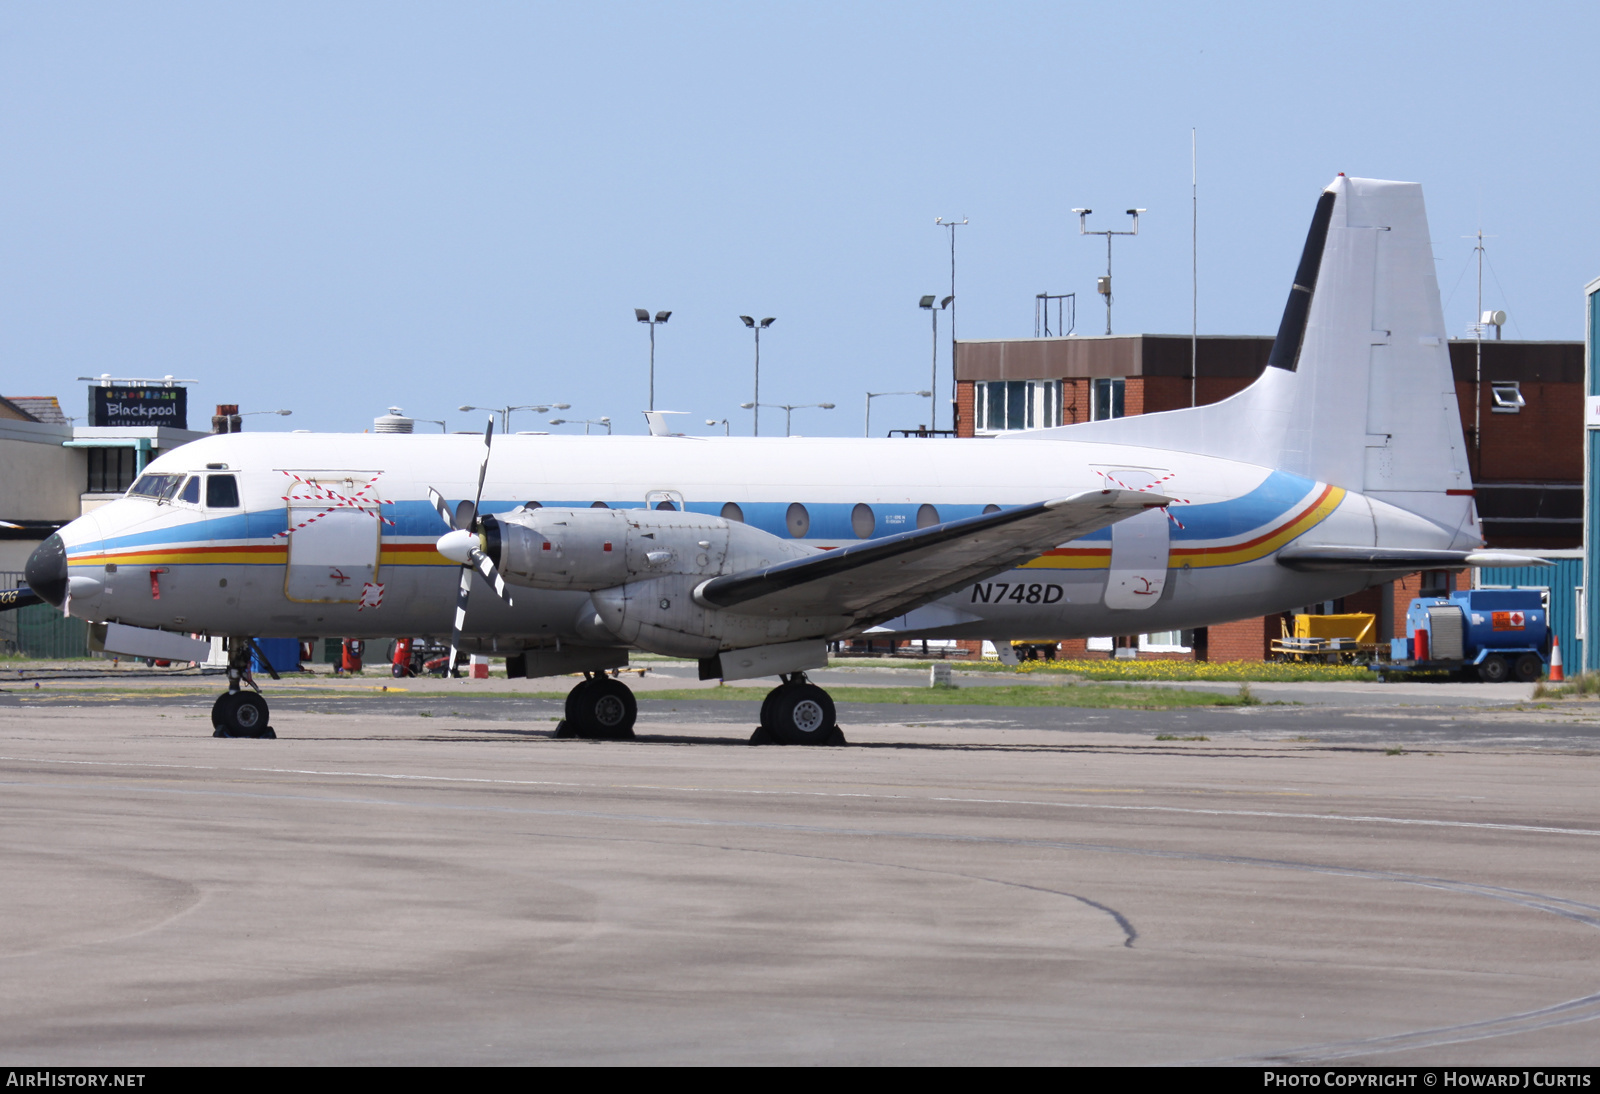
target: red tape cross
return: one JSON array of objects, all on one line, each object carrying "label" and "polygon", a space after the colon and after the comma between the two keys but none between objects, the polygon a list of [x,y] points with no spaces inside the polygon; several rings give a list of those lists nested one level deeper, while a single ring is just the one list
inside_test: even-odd
[{"label": "red tape cross", "polygon": [[[1131,487],[1117,479],[1108,472],[1098,472],[1107,481],[1113,483],[1123,489],[1133,492],[1147,492],[1176,476],[1174,472],[1155,480],[1145,487],[1135,488]],[[1181,530],[1185,527],[1170,511],[1169,505],[1159,507],[1169,520]],[[1191,504],[1190,499],[1172,498],[1172,504]]]},{"label": "red tape cross", "polygon": [[320,483],[306,480],[290,471],[282,470],[283,474],[310,492],[309,496],[295,493],[291,486],[291,493],[281,496],[287,505],[293,506],[298,503],[326,504],[326,508],[291,528],[275,533],[274,538],[285,537],[294,531],[304,528],[331,513],[343,508],[351,508],[374,517],[388,526],[397,526],[395,521],[382,516],[376,507],[384,504],[395,505],[393,500],[377,500],[364,497],[367,493],[375,488],[382,471],[375,475],[358,491],[349,496],[332,490]]}]

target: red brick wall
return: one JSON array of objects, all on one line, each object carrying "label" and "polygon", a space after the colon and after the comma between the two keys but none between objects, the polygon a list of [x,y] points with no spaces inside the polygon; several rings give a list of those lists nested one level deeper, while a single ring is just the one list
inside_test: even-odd
[{"label": "red brick wall", "polygon": [[1208,660],[1214,662],[1245,660],[1250,661],[1265,660],[1272,639],[1278,637],[1280,630],[1278,615],[1252,618],[1210,626],[1208,630]]},{"label": "red brick wall", "polygon": [[[1144,413],[1183,408],[1191,405],[1190,380],[1184,377],[1148,376],[1142,378],[1143,388],[1142,404]],[[1247,377],[1203,377],[1199,379],[1196,392],[1199,405],[1217,402],[1241,391],[1253,381]]]},{"label": "red brick wall", "polygon": [[1571,439],[1583,436],[1583,402],[1580,385],[1565,383],[1522,382],[1521,391],[1526,404],[1517,414],[1493,413],[1491,378],[1493,374],[1486,365],[1482,394],[1481,418],[1483,433],[1481,452],[1474,452],[1472,444],[1474,383],[1457,381],[1456,389],[1474,480],[1494,482],[1582,482],[1582,444]]},{"label": "red brick wall", "polygon": [[973,437],[975,433],[974,425],[975,405],[975,393],[974,382],[962,381],[957,383],[957,416],[956,429],[958,437]]}]

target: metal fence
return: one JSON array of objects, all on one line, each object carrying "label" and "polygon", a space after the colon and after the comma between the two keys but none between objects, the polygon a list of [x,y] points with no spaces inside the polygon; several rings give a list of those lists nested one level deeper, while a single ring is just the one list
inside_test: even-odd
[{"label": "metal fence", "polygon": [[[48,604],[37,604],[12,611],[0,612],[0,654],[38,659],[64,659],[89,657],[88,628],[86,621],[65,617],[60,610]],[[13,588],[26,583],[21,572],[0,571],[0,587]]]}]

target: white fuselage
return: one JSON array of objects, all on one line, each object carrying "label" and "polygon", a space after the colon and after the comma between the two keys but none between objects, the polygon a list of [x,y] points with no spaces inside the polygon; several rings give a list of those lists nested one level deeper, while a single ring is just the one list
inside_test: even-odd
[{"label": "white fuselage", "polygon": [[[882,625],[895,636],[959,638],[1058,638],[1171,631],[1281,610],[1346,595],[1370,584],[1370,574],[1296,574],[1276,564],[1275,553],[1287,544],[1452,548],[1457,535],[1408,512],[1340,488],[1260,466],[1148,447],[1051,439],[933,440],[511,436],[495,438],[481,510],[493,514],[520,506],[650,508],[667,505],[738,520],[819,550],[1002,508],[1113,486],[1178,498],[1167,510],[1152,510]],[[449,634],[461,570],[434,549],[446,526],[426,497],[432,486],[453,505],[475,495],[483,439],[464,435],[234,434],[203,439],[161,456],[147,473],[234,475],[241,504],[235,508],[129,496],[110,503],[62,529],[71,578],[70,614],[93,620],[211,634],[366,637]],[[596,642],[578,627],[593,615],[588,592],[519,589],[511,606],[486,593],[473,597],[464,633],[471,649],[511,651],[558,642]]]}]

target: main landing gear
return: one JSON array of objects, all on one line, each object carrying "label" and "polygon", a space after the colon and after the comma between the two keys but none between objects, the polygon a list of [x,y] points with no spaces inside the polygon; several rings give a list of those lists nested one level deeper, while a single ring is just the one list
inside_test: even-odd
[{"label": "main landing gear", "polygon": [[[249,669],[252,648],[249,638],[230,637],[226,639],[228,654],[228,691],[217,698],[212,709],[213,737],[246,738],[277,738],[268,722],[268,706],[250,676]],[[240,683],[248,683],[254,691],[244,691]]]},{"label": "main landing gear", "polygon": [[565,703],[565,720],[558,725],[555,735],[559,738],[633,739],[633,727],[637,717],[637,703],[631,690],[619,680],[608,676],[603,672],[586,672],[585,679],[570,691]]},{"label": "main landing gear", "polygon": [[836,711],[832,699],[824,689],[809,682],[803,672],[780,675],[782,683],[767,695],[761,707],[760,725],[750,739],[752,744],[772,743],[802,745],[843,745],[847,743],[836,722]]}]

